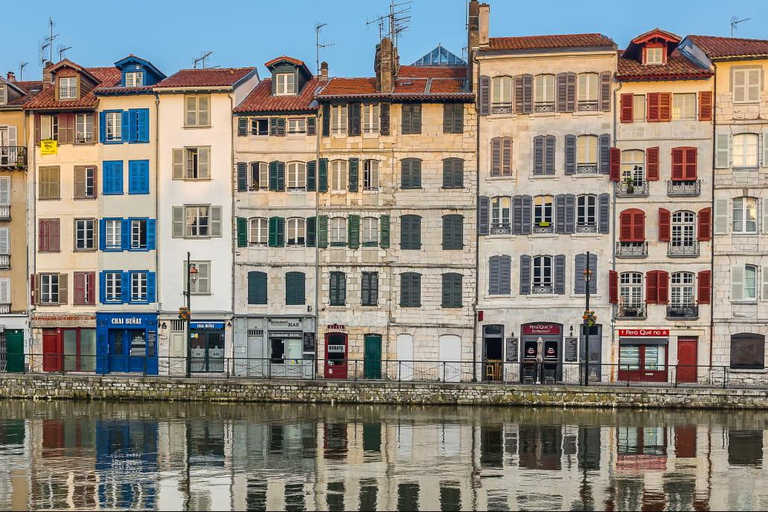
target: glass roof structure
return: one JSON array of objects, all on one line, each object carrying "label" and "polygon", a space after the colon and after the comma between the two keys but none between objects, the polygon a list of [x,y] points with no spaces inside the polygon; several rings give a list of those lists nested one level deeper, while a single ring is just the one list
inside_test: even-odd
[{"label": "glass roof structure", "polygon": [[462,66],[467,65],[465,61],[440,45],[437,46],[437,47],[422,57],[412,64],[414,66]]}]

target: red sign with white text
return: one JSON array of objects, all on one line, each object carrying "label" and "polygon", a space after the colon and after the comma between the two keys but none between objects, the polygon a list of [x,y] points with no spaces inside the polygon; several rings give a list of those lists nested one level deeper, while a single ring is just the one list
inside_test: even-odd
[{"label": "red sign with white text", "polygon": [[619,329],[619,337],[669,337],[669,330],[665,329]]},{"label": "red sign with white text", "polygon": [[534,324],[527,324],[522,326],[522,333],[525,335],[560,335],[560,324],[536,323]]}]

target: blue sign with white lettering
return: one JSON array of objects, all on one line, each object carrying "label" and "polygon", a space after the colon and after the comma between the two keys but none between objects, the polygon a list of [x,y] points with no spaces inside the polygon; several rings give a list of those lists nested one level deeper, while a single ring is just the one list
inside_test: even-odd
[{"label": "blue sign with white lettering", "polygon": [[209,330],[221,330],[225,329],[225,322],[190,322],[190,329]]}]

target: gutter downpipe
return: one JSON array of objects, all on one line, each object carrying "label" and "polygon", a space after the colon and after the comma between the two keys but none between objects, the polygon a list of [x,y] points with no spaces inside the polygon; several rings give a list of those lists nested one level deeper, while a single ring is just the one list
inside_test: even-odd
[{"label": "gutter downpipe", "polygon": [[[234,332],[235,328],[234,316],[235,312],[235,282],[237,269],[236,264],[235,252],[237,243],[236,236],[232,236],[233,228],[236,230],[235,209],[235,188],[231,188],[230,235],[231,237],[231,267],[232,271],[231,278],[231,303],[230,318],[229,322],[232,324],[230,345],[232,352],[232,374],[228,366],[225,369],[225,376],[234,376],[235,362],[235,352],[234,348],[235,338]],[[234,115],[234,85],[232,90],[228,95],[230,102],[229,120],[230,126],[230,168],[231,172],[230,183],[230,188],[237,179],[237,171],[235,165],[235,140]],[[226,330],[225,332],[225,344],[226,342]]]},{"label": "gutter downpipe", "polygon": [[[154,90],[155,102],[155,156],[154,160],[155,174],[155,219],[158,219],[160,211],[160,195],[159,190],[160,182],[159,149],[160,143],[159,118],[160,112],[159,107],[160,101],[158,92]],[[162,238],[156,235],[155,266],[156,282],[161,284],[161,279],[160,252],[159,248]],[[161,305],[159,293],[160,287],[158,286],[156,292],[156,309],[158,316],[161,314]],[[170,355],[170,336],[168,336],[168,349]],[[170,372],[170,358],[168,371]]]},{"label": "gutter downpipe", "polygon": [[[477,229],[479,219],[476,219],[475,238],[476,238],[475,251],[475,293],[474,302],[472,310],[473,318],[472,322],[473,330],[472,354],[473,360],[472,368],[473,374],[473,382],[477,382],[477,352],[478,314],[477,314],[479,299],[479,258],[480,242],[479,229]],[[475,161],[476,163],[476,179],[475,200],[476,216],[479,215],[478,209],[478,205],[480,190],[480,171],[479,167],[480,151],[480,139],[481,117],[479,113],[478,103],[476,98],[475,103],[477,123],[476,135],[475,139],[476,143]],[[476,77],[482,77],[480,63],[476,54],[471,58],[477,67]],[[474,75],[471,80],[474,82]]]},{"label": "gutter downpipe", "polygon": [[[316,169],[315,174],[315,260],[314,264],[315,272],[314,314],[315,320],[314,368],[313,379],[318,378],[319,366],[318,355],[319,357],[319,313],[320,265],[319,257],[320,253],[319,240],[319,231],[320,217],[319,213],[320,183],[319,177],[320,165],[320,148],[322,140],[322,125],[320,117],[322,110],[318,101],[317,111],[315,115],[316,147],[315,154]],[[316,90],[316,96],[319,91]]]},{"label": "gutter downpipe", "polygon": [[[617,196],[614,189],[612,194],[613,210],[613,228],[611,231],[612,270],[616,273],[616,235],[618,222],[617,201]],[[618,94],[623,86],[622,82],[618,80],[619,86],[614,90],[613,99],[613,139],[614,147],[618,147],[618,142],[617,138],[618,126],[617,112],[619,107]],[[617,305],[611,304],[611,342],[612,360],[615,354],[616,348],[616,321]],[[618,370],[615,377],[618,381]],[[610,368],[615,368],[612,363]],[[588,353],[586,356],[588,362]],[[618,358],[615,360],[618,362]]]},{"label": "gutter downpipe", "polygon": [[713,305],[714,277],[714,263],[715,245],[716,237],[714,231],[715,172],[716,156],[716,137],[717,117],[716,113],[717,97],[717,65],[713,60],[714,76],[713,74],[714,87],[713,85],[712,117],[713,121],[712,126],[712,163],[711,186],[712,193],[710,209],[712,213],[711,217],[712,221],[711,252],[710,261],[710,327],[709,358],[709,367],[712,368],[713,358],[714,328],[714,309]]}]

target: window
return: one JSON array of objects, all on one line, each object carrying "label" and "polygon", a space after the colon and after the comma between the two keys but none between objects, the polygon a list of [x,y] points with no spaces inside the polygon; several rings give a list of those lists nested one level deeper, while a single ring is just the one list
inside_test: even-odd
[{"label": "window", "polygon": [[306,118],[302,117],[303,118],[288,118],[288,134],[302,134],[306,133]]},{"label": "window", "polygon": [[696,218],[695,213],[688,211],[675,212],[672,216],[672,224],[671,243],[673,247],[694,247],[696,243],[695,229],[696,225]]},{"label": "window", "polygon": [[5,105],[7,102],[7,88],[4,84],[0,84],[0,105]]},{"label": "window", "polygon": [[462,189],[464,184],[463,180],[464,172],[464,160],[457,158],[448,158],[443,160],[443,189]]},{"label": "window", "polygon": [[41,123],[41,140],[58,140],[58,115],[40,115]]},{"label": "window", "polygon": [[59,79],[59,100],[68,100],[77,99],[77,77],[63,77]]},{"label": "window", "polygon": [[538,75],[535,77],[534,92],[534,102],[536,107],[543,111],[551,109],[554,110],[555,92],[555,79],[554,75]]},{"label": "window", "polygon": [[108,142],[122,141],[122,111],[109,111],[105,113],[106,125],[106,131],[105,140]]},{"label": "window", "polygon": [[442,275],[442,308],[462,308],[462,282],[463,278],[462,274],[456,273],[446,273]]},{"label": "window", "polygon": [[185,127],[206,127],[210,125],[210,95],[185,95]]},{"label": "window", "polygon": [[289,218],[287,221],[287,246],[305,246],[305,218]]},{"label": "window", "polygon": [[578,75],[578,100],[579,104],[597,104],[598,100],[598,74],[594,73],[583,73]]},{"label": "window", "polygon": [[511,225],[511,197],[504,196],[500,197],[494,197],[491,204],[492,214],[491,229],[493,230],[491,234],[509,233]]},{"label": "window", "polygon": [[677,93],[673,95],[673,105],[672,116],[673,120],[696,120],[696,93]]},{"label": "window", "polygon": [[105,286],[105,302],[122,302],[122,272],[104,272]]},{"label": "window", "polygon": [[598,137],[596,136],[586,135],[577,137],[577,164],[579,167],[586,166],[597,166],[598,158]]},{"label": "window", "polygon": [[421,104],[402,104],[402,134],[421,134],[421,128],[422,106]]},{"label": "window", "polygon": [[38,199],[43,200],[49,200],[60,199],[60,169],[57,167],[39,167],[39,188]]},{"label": "window", "polygon": [[757,300],[757,266],[751,265],[738,265],[731,268],[731,300],[737,302],[753,302]]},{"label": "window", "polygon": [[331,218],[331,246],[347,246],[347,219],[343,217]]},{"label": "window", "polygon": [[732,166],[735,168],[758,168],[758,147],[759,135],[751,133],[734,135],[732,139]]},{"label": "window", "polygon": [[463,249],[463,223],[464,219],[462,215],[454,214],[443,216],[443,233],[442,246],[443,250],[459,250]]},{"label": "window", "polygon": [[412,272],[408,272],[401,274],[401,288],[400,307],[421,307],[421,298],[420,294],[421,288],[421,274]]},{"label": "window", "polygon": [[[579,195],[577,199],[577,228],[592,228],[597,226],[597,196],[593,195]],[[587,229],[580,230],[583,232],[589,231]]]},{"label": "window", "polygon": [[730,364],[731,368],[738,369],[764,369],[765,345],[765,337],[762,335],[749,333],[731,335]]},{"label": "window", "polygon": [[443,133],[450,134],[462,134],[464,130],[464,103],[447,103],[443,105]]},{"label": "window", "polygon": [[184,237],[188,238],[221,237],[221,206],[205,205],[196,205],[194,206],[176,206],[172,207],[172,236],[176,238]]},{"label": "window", "polygon": [[104,224],[105,230],[105,250],[122,250],[122,219],[106,219]]},{"label": "window", "polygon": [[306,282],[305,274],[302,272],[286,272],[286,305],[304,305],[306,301],[305,294]]},{"label": "window", "polygon": [[206,147],[188,147],[186,148],[173,150],[173,179],[181,180],[183,179],[192,180],[196,179],[205,180],[210,179],[210,172],[209,168],[210,160],[210,148]]},{"label": "window", "polygon": [[[11,176],[0,176],[0,206],[11,206]],[[2,151],[2,147],[0,145],[0,151]]]},{"label": "window", "polygon": [[288,190],[306,190],[306,164],[302,162],[288,162]]},{"label": "window", "polygon": [[633,122],[645,122],[645,107],[646,99],[645,95],[633,95]]},{"label": "window", "polygon": [[537,256],[533,258],[533,278],[532,282],[533,286],[533,293],[541,293],[548,294],[554,292],[553,279],[553,258],[549,256]]},{"label": "window", "polygon": [[626,272],[620,274],[620,299],[621,305],[625,308],[637,308],[642,307],[643,303],[642,286],[643,277],[641,273],[637,272]]},{"label": "window", "polygon": [[275,76],[276,85],[275,90],[275,95],[292,95],[296,93],[295,84],[295,73],[276,73]]},{"label": "window", "polygon": [[379,227],[379,219],[374,217],[366,217],[362,219],[363,223],[363,247],[374,247],[378,246],[379,240],[379,235],[378,231]]},{"label": "window", "polygon": [[60,252],[60,219],[39,219],[38,246],[38,252]]},{"label": "window", "polygon": [[146,250],[148,246],[147,243],[147,219],[133,219],[130,221],[131,229],[131,241],[130,250]]},{"label": "window", "polygon": [[363,124],[363,132],[367,134],[372,134],[379,133],[380,127],[380,108],[379,104],[365,104],[362,106]]},{"label": "window", "polygon": [[629,150],[621,152],[621,179],[623,183],[631,182],[635,186],[642,187],[645,181],[644,162],[644,152],[640,150]]},{"label": "window", "polygon": [[76,114],[76,128],[75,143],[90,143],[94,142],[93,133],[93,127],[93,114]]},{"label": "window", "polygon": [[331,175],[331,191],[347,191],[347,161],[343,160],[334,160],[331,165],[332,172]]},{"label": "window", "polygon": [[144,272],[133,272],[130,274],[131,278],[131,302],[148,302],[148,275]]},{"label": "window", "polygon": [[513,81],[512,77],[506,76],[501,76],[492,78],[492,108],[511,108],[512,102],[512,93]]},{"label": "window", "polygon": [[251,120],[251,134],[257,136],[269,136],[269,119],[265,118],[255,118]]},{"label": "window", "polygon": [[376,306],[378,302],[378,272],[362,272],[361,295],[361,306]]},{"label": "window", "polygon": [[90,305],[95,304],[95,272],[74,272],[74,290],[73,305]]},{"label": "window", "polygon": [[421,217],[414,215],[403,215],[401,218],[401,250],[421,250]]},{"label": "window", "polygon": [[733,198],[733,233],[757,234],[757,199],[749,197]]},{"label": "window", "polygon": [[491,256],[489,260],[489,295],[509,295],[511,292],[511,257],[507,255]]},{"label": "window", "polygon": [[135,71],[131,72],[125,72],[125,86],[130,88],[135,87],[144,87],[144,73],[141,71]]},{"label": "window", "polygon": [[420,159],[410,158],[406,158],[401,161],[401,189],[421,189],[421,166],[422,162]]},{"label": "window", "polygon": [[686,307],[694,305],[694,289],[695,275],[690,272],[673,272],[671,275],[671,305],[674,307]]},{"label": "window", "polygon": [[330,306],[344,306],[346,303],[346,275],[342,272],[330,272]]},{"label": "window", "polygon": [[75,176],[74,199],[91,199],[96,197],[96,168],[91,166],[75,166]]},{"label": "window", "polygon": [[[0,255],[10,255],[11,240],[10,239],[10,227],[6,226],[4,227],[0,227]],[[2,263],[2,267],[6,268],[10,265],[10,261],[5,257],[6,261]]]},{"label": "window", "polygon": [[186,237],[206,237],[210,236],[209,223],[209,206],[191,206],[185,208],[186,226]]},{"label": "window", "polygon": [[250,218],[249,239],[249,245],[256,246],[266,246],[268,243],[268,220],[265,218]]},{"label": "window", "polygon": [[269,184],[269,172],[268,163],[264,162],[252,162],[250,165],[249,186],[249,190],[255,191],[258,190],[268,190]]},{"label": "window", "polygon": [[[190,293],[193,295],[211,295],[211,282],[210,278],[211,274],[211,261],[192,261],[189,263],[198,270],[197,282],[191,282],[191,286]],[[182,267],[182,277],[184,280],[184,288],[186,292],[186,282],[187,262],[184,260]]]},{"label": "window", "polygon": [[646,64],[663,64],[663,47],[656,47],[654,48],[646,48]]},{"label": "window", "polygon": [[347,130],[347,105],[333,105],[331,108],[331,130],[333,134],[346,134]]},{"label": "window", "polygon": [[379,161],[375,160],[365,160],[363,167],[363,189],[374,191],[379,189]]},{"label": "window", "polygon": [[733,100],[735,103],[756,102],[760,101],[761,80],[762,68],[748,68],[746,69],[733,69],[732,84]]},{"label": "window", "polygon": [[534,226],[543,227],[541,228],[552,227],[554,218],[553,211],[553,196],[538,196],[534,198]]},{"label": "window", "polygon": [[95,239],[95,219],[75,219],[75,250],[79,250],[83,251],[88,250],[96,250]]},{"label": "window", "polygon": [[40,304],[59,304],[60,274],[40,274]]}]

